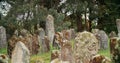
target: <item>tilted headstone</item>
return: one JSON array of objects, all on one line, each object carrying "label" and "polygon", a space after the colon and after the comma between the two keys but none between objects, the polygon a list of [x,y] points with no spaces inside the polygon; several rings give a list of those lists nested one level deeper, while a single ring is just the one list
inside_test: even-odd
[{"label": "tilted headstone", "polygon": [[24,44],[25,43],[19,42],[17,42],[14,50],[12,53],[12,56],[11,63],[31,63],[29,62],[30,58],[30,53],[28,49]]},{"label": "tilted headstone", "polygon": [[6,33],[6,29],[2,26],[0,26],[0,48],[4,48],[7,47],[7,42]]},{"label": "tilted headstone", "polygon": [[98,39],[99,45],[99,49],[107,49],[108,47],[108,37],[106,33],[105,32],[105,31],[97,29],[93,29],[92,32],[96,37]]},{"label": "tilted headstone", "polygon": [[100,49],[107,49],[108,47],[108,37],[106,33],[102,30],[100,30],[99,32],[98,30],[98,35],[99,39]]},{"label": "tilted headstone", "polygon": [[116,21],[118,32],[118,37],[120,37],[120,19],[117,19]]},{"label": "tilted headstone", "polygon": [[52,15],[48,15],[46,19],[46,34],[48,37],[52,45],[53,41],[54,35],[55,34],[54,27],[54,17]]},{"label": "tilted headstone", "polygon": [[99,46],[98,48],[98,41],[94,35],[95,34],[93,34],[89,32],[86,31],[78,33],[75,39],[74,50],[74,58],[75,58],[74,62],[77,63],[89,63],[89,62],[92,57],[93,56],[97,54]]}]

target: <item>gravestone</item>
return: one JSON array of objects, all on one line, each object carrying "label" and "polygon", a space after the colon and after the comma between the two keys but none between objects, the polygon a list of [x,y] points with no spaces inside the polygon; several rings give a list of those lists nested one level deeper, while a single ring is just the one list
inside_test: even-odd
[{"label": "gravestone", "polygon": [[56,32],[54,36],[54,40],[52,46],[59,49],[60,47],[60,45],[63,39],[63,33],[59,32]]},{"label": "gravestone", "polygon": [[30,55],[30,53],[28,49],[24,44],[25,43],[19,42],[17,42],[15,46],[15,48],[13,52],[12,51],[12,56],[11,63],[29,63]]},{"label": "gravestone", "polygon": [[42,42],[44,42],[45,32],[43,28],[38,28],[37,32],[38,34],[38,39],[40,47],[39,53],[43,53],[44,51],[44,47],[42,46],[46,44]]},{"label": "gravestone", "polygon": [[112,63],[120,63],[120,38],[118,37],[114,37],[110,39],[110,53],[111,55]]},{"label": "gravestone", "polygon": [[106,33],[102,30],[100,30],[99,32],[98,30],[98,36],[99,38],[98,41],[99,39],[100,49],[107,49],[108,47],[108,37]]},{"label": "gravestone", "polygon": [[2,26],[0,26],[0,48],[4,48],[7,47],[7,42],[6,33],[6,29]]},{"label": "gravestone", "polygon": [[116,21],[118,32],[118,37],[120,37],[120,19],[116,19]]},{"label": "gravestone", "polygon": [[89,63],[91,58],[92,58],[92,56],[96,55],[98,51],[98,47],[99,49],[98,45],[98,41],[94,35],[95,34],[93,34],[89,32],[86,31],[78,33],[75,39],[74,50],[74,58],[75,58],[74,62],[77,63]]},{"label": "gravestone", "polygon": [[40,42],[42,42],[42,38],[43,40],[45,36],[45,32],[43,28],[40,28],[39,27],[38,32],[40,38]]},{"label": "gravestone", "polygon": [[60,58],[62,61],[66,61],[70,63],[74,63],[73,59],[74,61],[73,55],[72,46],[68,40],[64,40],[62,41],[63,43],[59,46],[61,46],[60,51]]},{"label": "gravestone", "polygon": [[72,60],[74,60],[73,56],[72,52],[73,54],[72,47],[72,46],[69,40],[64,39],[62,33],[58,32],[54,35],[56,35],[56,41],[55,41],[58,45],[60,48],[60,53],[58,59],[61,61],[65,62],[74,63],[74,61]]},{"label": "gravestone", "polygon": [[107,49],[108,47],[108,37],[106,33],[105,32],[105,31],[97,29],[93,29],[92,32],[96,37],[98,39],[99,45],[99,49]]},{"label": "gravestone", "polygon": [[117,35],[115,31],[111,31],[110,35],[109,33],[109,38],[117,37]]},{"label": "gravestone", "polygon": [[48,37],[52,45],[53,41],[54,35],[55,34],[54,27],[54,17],[52,15],[48,15],[46,19],[46,34]]}]

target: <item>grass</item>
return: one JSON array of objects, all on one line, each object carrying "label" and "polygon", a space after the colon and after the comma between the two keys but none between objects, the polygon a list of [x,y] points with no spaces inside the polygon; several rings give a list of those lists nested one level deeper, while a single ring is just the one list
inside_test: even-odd
[{"label": "grass", "polygon": [[0,48],[0,54],[7,54],[7,48]]},{"label": "grass", "polygon": [[42,62],[46,63],[50,63],[51,53],[49,51],[48,53],[39,54],[35,55],[32,55],[30,59],[30,63],[38,63],[36,62],[44,63]]},{"label": "grass", "polygon": [[108,49],[104,50],[99,50],[98,54],[99,53],[101,55],[103,55],[109,58],[110,58],[110,50]]}]

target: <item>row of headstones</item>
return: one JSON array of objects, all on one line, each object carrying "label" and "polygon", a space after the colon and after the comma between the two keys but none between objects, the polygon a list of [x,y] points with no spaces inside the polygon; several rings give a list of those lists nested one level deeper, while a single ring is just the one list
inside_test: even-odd
[{"label": "row of headstones", "polygon": [[[62,35],[58,33],[59,34],[55,36],[57,37],[56,40],[58,39],[60,40],[59,44],[61,47],[60,46],[60,51],[54,51],[51,55],[51,61],[52,59],[51,63],[89,63],[91,60],[91,63],[93,63],[95,62],[90,59],[97,54],[99,46],[98,48],[98,41],[94,35],[95,34],[93,34],[89,32],[80,32],[82,33],[78,33],[75,39],[74,49],[72,49],[72,44],[71,46],[70,41],[65,39],[61,37]],[[16,44],[14,49],[12,53],[12,57],[11,62],[14,63],[29,63],[30,56],[30,52],[28,48],[28,46],[27,48],[24,42],[22,42],[18,41]],[[105,57],[101,56],[99,57],[103,59],[102,60],[106,59]]]},{"label": "row of headstones", "polygon": [[[52,23],[53,24],[52,26],[50,25],[51,22],[49,24],[46,24],[46,26],[49,26],[45,28],[48,28],[48,29],[47,29],[48,31],[47,31],[48,38],[50,40],[50,42],[53,42],[53,37],[54,37],[54,27],[53,27],[54,24]],[[106,37],[105,33],[102,31],[98,33],[103,33],[103,35],[102,34],[100,34],[100,36],[102,36],[102,37],[99,37],[99,34],[95,36],[98,36],[98,39],[104,40],[98,43],[100,43],[100,48],[103,46],[103,48],[107,48],[107,40],[104,39],[109,39]],[[47,21],[51,21],[53,18],[51,18],[51,16],[48,16],[48,20]],[[67,37],[65,37],[66,39],[69,40],[69,38],[68,37],[70,37],[69,34],[65,34]],[[44,41],[42,36],[42,38],[40,38],[40,41]],[[44,35],[44,33],[42,33],[42,35]],[[45,42],[42,42],[42,43],[45,43]],[[53,33],[52,35],[51,33]],[[101,38],[104,37],[104,38]],[[49,27],[51,27],[49,28]],[[41,34],[40,35],[41,35]],[[100,41],[100,40],[99,40]],[[2,42],[1,42],[2,43]],[[41,42],[40,42],[41,43]],[[41,45],[42,46],[42,45]],[[43,46],[44,47],[44,46]],[[63,49],[64,49],[64,48]]]},{"label": "row of headstones", "polygon": [[[68,39],[63,38],[63,34],[59,32],[59,33],[56,34],[56,41],[59,45],[60,46],[60,50],[53,50],[51,54],[51,63],[102,63],[102,61],[105,63],[110,62],[110,59],[106,58],[105,56],[99,55],[98,54],[99,47],[99,43],[95,35],[92,33],[84,31],[85,32],[81,32],[76,34],[77,36],[75,38],[74,46],[72,49],[72,45]],[[107,40],[106,42],[108,43]],[[106,61],[103,61],[104,60]]]}]

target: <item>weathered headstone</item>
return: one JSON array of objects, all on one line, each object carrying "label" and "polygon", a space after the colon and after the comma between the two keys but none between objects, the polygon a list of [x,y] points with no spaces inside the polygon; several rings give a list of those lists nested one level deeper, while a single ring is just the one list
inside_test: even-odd
[{"label": "weathered headstone", "polygon": [[54,38],[54,40],[52,46],[56,48],[60,48],[60,45],[63,39],[63,33],[59,32],[56,32]]},{"label": "weathered headstone", "polygon": [[110,39],[110,51],[112,62],[113,63],[120,63],[120,38],[116,37],[114,37]]},{"label": "weathered headstone", "polygon": [[83,31],[85,32],[78,33],[75,39],[74,50],[74,58],[75,58],[74,62],[77,63],[89,63],[89,62],[92,57],[93,56],[97,54],[99,46],[98,48],[98,41],[94,35],[95,34],[93,34],[89,32]]},{"label": "weathered headstone", "polygon": [[14,50],[12,53],[12,56],[11,63],[29,63],[30,55],[30,53],[28,49],[24,44],[25,43],[19,42],[17,42]]},{"label": "weathered headstone", "polygon": [[108,37],[106,33],[105,32],[105,31],[97,29],[93,29],[92,32],[96,37],[98,39],[99,43],[99,49],[107,49],[108,47]]},{"label": "weathered headstone", "polygon": [[110,35],[109,33],[109,38],[117,37],[117,33],[116,35],[115,31],[111,31]]},{"label": "weathered headstone", "polygon": [[2,26],[0,26],[0,48],[8,47],[7,46],[7,42],[6,33],[6,29]]},{"label": "weathered headstone", "polygon": [[63,38],[63,37],[62,33],[59,32],[55,34],[56,36],[56,42],[60,48],[60,53],[58,59],[61,61],[65,62],[74,63],[73,61],[74,59],[73,58],[73,54],[71,53],[73,53],[72,49],[72,45],[71,45],[70,41],[67,40]]},{"label": "weathered headstone", "polygon": [[52,15],[48,15],[46,19],[46,34],[48,37],[52,45],[53,41],[54,35],[55,34],[54,27],[54,17]]},{"label": "weathered headstone", "polygon": [[59,46],[61,46],[60,51],[60,58],[62,61],[66,61],[70,63],[74,63],[73,59],[74,61],[73,55],[72,46],[68,40],[63,40],[63,43]]},{"label": "weathered headstone", "polygon": [[107,49],[108,47],[108,37],[106,33],[102,30],[101,29],[98,33],[98,37],[101,39],[99,39],[100,49]]},{"label": "weathered headstone", "polygon": [[45,32],[43,28],[39,28],[38,31],[39,37],[40,35],[40,42],[42,42],[42,38],[43,40],[45,36]]},{"label": "weathered headstone", "polygon": [[43,28],[38,28],[37,32],[39,36],[38,35],[38,39],[40,47],[39,53],[43,53],[44,51],[44,47],[42,46],[46,44],[42,42],[44,42],[45,32]]},{"label": "weathered headstone", "polygon": [[120,19],[117,19],[116,22],[118,31],[118,35],[120,38]]}]

